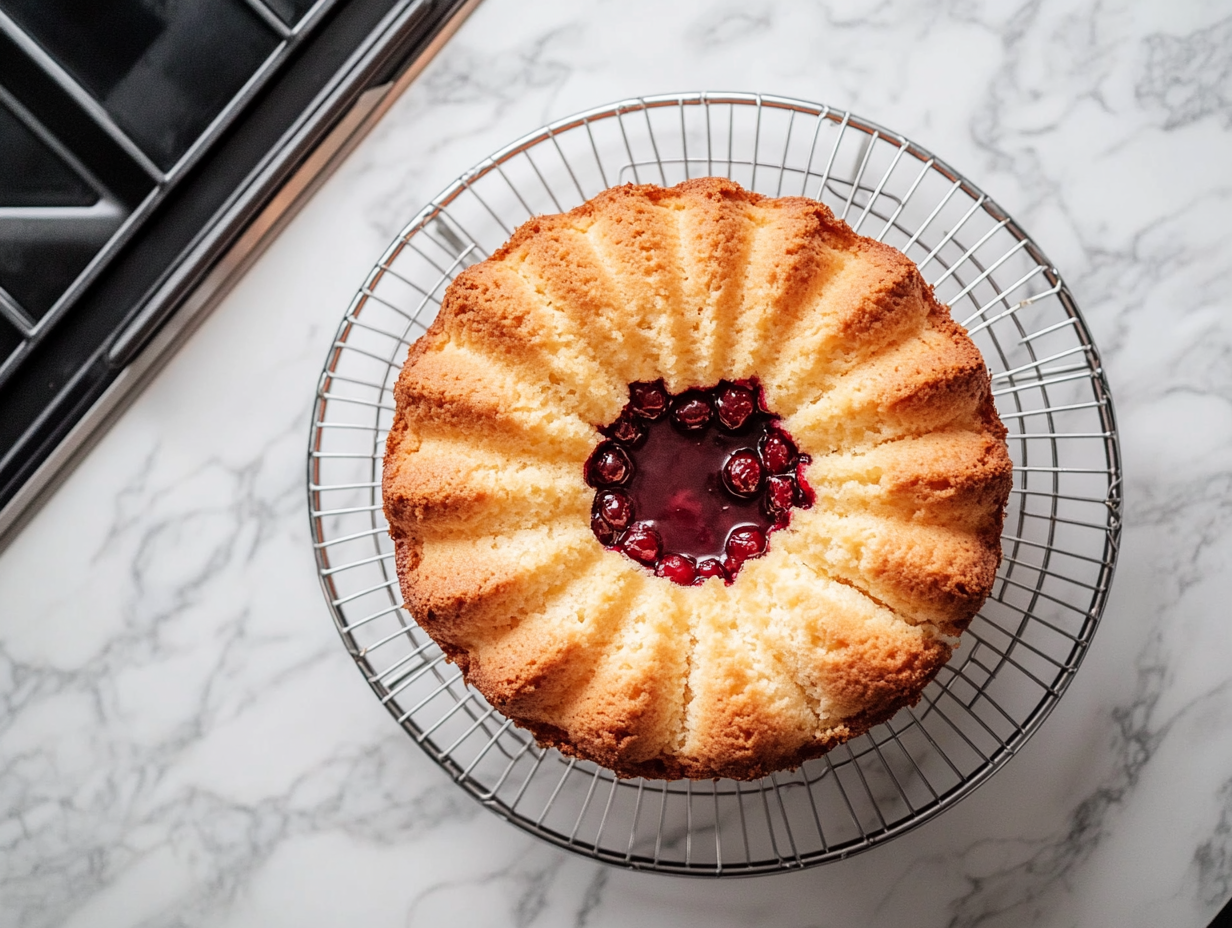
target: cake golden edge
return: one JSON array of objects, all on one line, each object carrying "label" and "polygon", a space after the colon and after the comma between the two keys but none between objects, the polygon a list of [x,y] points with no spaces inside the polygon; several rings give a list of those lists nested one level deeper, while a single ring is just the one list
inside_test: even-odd
[{"label": "cake golden edge", "polygon": [[[965,350],[973,352],[979,376],[966,375],[955,389],[979,391],[976,417],[987,435],[1000,442],[1001,456],[990,463],[987,484],[1000,501],[991,520],[978,535],[983,555],[974,575],[954,578],[962,602],[945,633],[931,639],[931,646],[895,667],[868,666],[865,671],[895,682],[880,689],[875,700],[816,740],[791,753],[759,758],[736,757],[696,765],[685,759],[661,757],[639,762],[592,744],[579,748],[563,730],[544,721],[510,714],[515,723],[531,732],[542,745],[556,747],[568,755],[597,762],[614,770],[618,775],[662,778],[726,776],[742,779],[757,778],[775,770],[796,767],[885,721],[904,706],[917,704],[924,688],[949,658],[951,647],[946,638],[955,639],[987,598],[1000,557],[1000,535],[1011,478],[1008,455],[1004,449],[1005,429],[995,414],[987,372],[977,350],[911,265],[912,286],[919,287],[930,317]],[[419,622],[475,687],[501,709],[505,700],[484,685],[466,650],[453,644],[439,619],[440,608],[414,609],[415,603],[425,603],[425,589],[415,578],[420,542],[403,528],[434,505],[433,500],[421,500],[419,512],[408,512],[393,490],[390,458],[402,448],[407,422],[398,415],[388,438],[383,488],[403,596]],[[444,331],[459,302],[450,296],[456,292],[452,285],[436,321],[412,348],[398,385]],[[438,410],[444,415],[457,418],[458,427],[466,430],[490,428],[496,412],[482,402]],[[499,261],[523,247],[546,227],[566,217],[556,216],[528,220],[490,260]],[[687,185],[671,188],[629,187],[609,190],[565,216],[583,214],[628,195],[670,195]],[[818,212],[832,234],[866,243],[821,205],[807,200],[804,208]],[[711,195],[718,186],[722,196],[733,196],[730,182],[703,179],[686,183]],[[737,189],[738,193],[757,203],[769,199]],[[900,254],[887,246],[872,243],[903,260]]]}]

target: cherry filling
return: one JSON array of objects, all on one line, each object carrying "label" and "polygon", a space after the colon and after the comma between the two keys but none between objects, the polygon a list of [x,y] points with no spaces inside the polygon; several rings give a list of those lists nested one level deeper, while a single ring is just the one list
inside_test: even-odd
[{"label": "cherry filling", "polygon": [[695,585],[717,576],[730,585],[744,562],[766,552],[770,533],[789,524],[791,507],[811,507],[814,495],[802,476],[810,458],[800,453],[767,406],[756,382],[721,382],[711,389],[691,389],[673,397],[660,382],[630,384],[630,401],[615,421],[600,430],[605,436],[586,463],[586,480],[596,491],[591,520],[592,530],[603,545],[619,551],[663,577],[681,585]]}]

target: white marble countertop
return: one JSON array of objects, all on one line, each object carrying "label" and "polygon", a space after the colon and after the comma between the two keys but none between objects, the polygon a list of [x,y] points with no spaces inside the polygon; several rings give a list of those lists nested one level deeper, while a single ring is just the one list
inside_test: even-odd
[{"label": "white marble countertop", "polygon": [[[1219,0],[1157,4],[1047,0],[1023,5],[891,1],[875,4],[487,0],[3,555],[0,574],[0,924],[20,926],[240,925],[693,925],[839,926],[1205,926],[1232,890],[1232,400],[1232,18]],[[1069,693],[1026,749],[976,794],[918,830],[850,860],[791,875],[716,883],[625,873],[549,848],[489,814],[455,788],[379,706],[339,642],[319,592],[307,530],[303,481],[309,411],[322,358],[351,295],[393,234],[446,181],[508,140],[562,115],[629,95],[699,89],[752,90],[840,105],[911,136],[971,176],[1030,231],[1065,275],[1103,352],[1122,430],[1127,506],[1120,566],[1103,625]]]}]

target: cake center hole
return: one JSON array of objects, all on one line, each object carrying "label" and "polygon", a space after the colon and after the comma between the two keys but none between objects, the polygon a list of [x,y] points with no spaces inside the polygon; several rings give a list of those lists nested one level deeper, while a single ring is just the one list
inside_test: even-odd
[{"label": "cake center hole", "polygon": [[772,531],[788,526],[792,509],[810,507],[813,497],[802,473],[810,458],[800,453],[774,413],[766,408],[762,391],[755,381],[722,382],[712,387],[692,389],[673,395],[659,382],[630,384],[630,400],[616,420],[600,429],[604,437],[586,463],[586,482],[596,490],[590,525],[601,543],[681,585],[696,585],[716,576],[731,584],[745,560],[765,554]]}]

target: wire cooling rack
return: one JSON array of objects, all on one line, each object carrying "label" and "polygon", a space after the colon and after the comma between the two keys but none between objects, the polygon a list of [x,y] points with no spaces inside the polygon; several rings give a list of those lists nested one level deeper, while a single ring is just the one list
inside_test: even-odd
[{"label": "wire cooling rack", "polygon": [[[734,93],[696,93],[629,100],[561,120],[524,137],[466,172],[416,215],[377,263],[344,315],[321,376],[309,442],[308,477],[311,528],[323,590],[343,641],[379,699],[408,733],[460,786],[494,812],[547,841],[590,857],[635,869],[699,875],[745,875],[805,867],[865,850],[926,821],[967,795],[1010,759],[1052,710],[1079,667],[1104,608],[1116,558],[1120,525],[1120,464],[1112,404],[1095,345],[1060,275],[1025,232],[976,186],[919,145],[847,112],[783,97]],[[666,185],[704,175],[723,175],[766,195],[806,195],[824,201],[857,231],[892,244],[912,257],[985,354],[1016,469],[1003,538],[1004,555],[992,595],[918,705],[803,768],[753,782],[617,780],[609,770],[544,749],[484,702],[403,609],[379,491],[384,442],[393,412],[392,390],[409,346],[433,319],[447,284],[463,268],[486,257],[533,214],[567,210],[609,186],[632,181]]]}]

